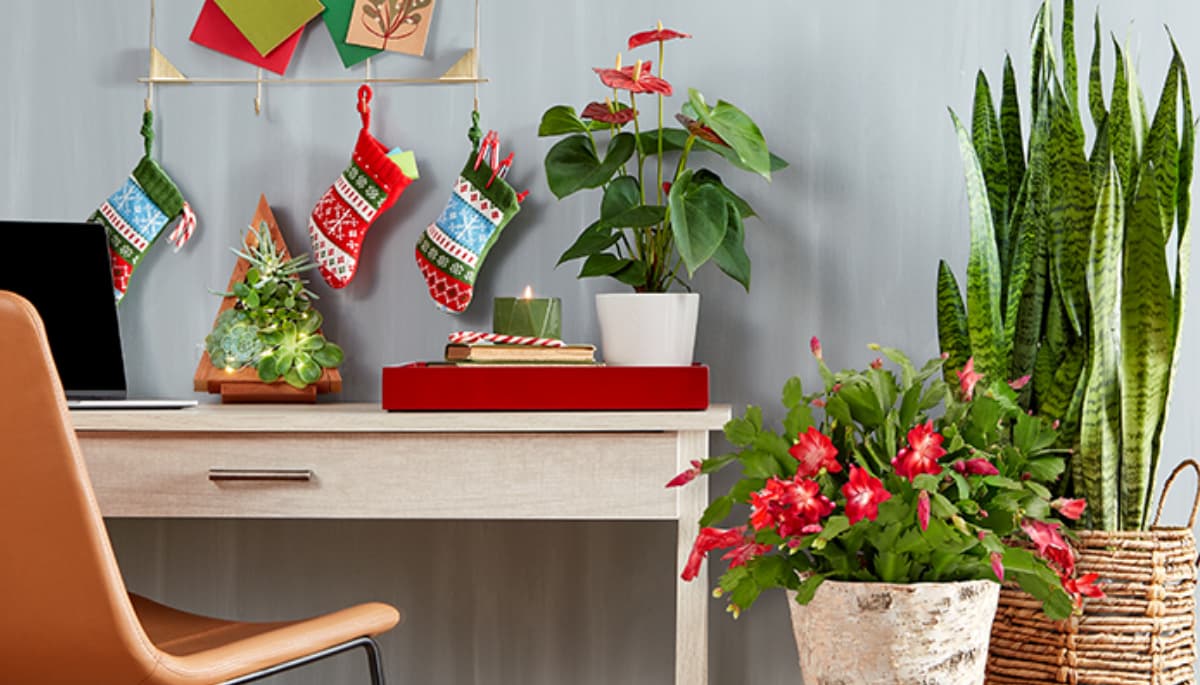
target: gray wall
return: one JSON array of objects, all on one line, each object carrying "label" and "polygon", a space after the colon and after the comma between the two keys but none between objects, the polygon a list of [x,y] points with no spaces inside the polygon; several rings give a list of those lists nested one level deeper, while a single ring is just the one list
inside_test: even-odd
[{"label": "gray wall", "polygon": [[[505,148],[519,152],[510,180],[534,194],[491,255],[479,283],[479,303],[457,320],[433,309],[411,255],[418,234],[438,213],[467,150],[464,135],[471,103],[470,87],[379,87],[374,130],[384,141],[418,150],[423,176],[371,232],[357,281],[340,293],[317,284],[329,334],[347,349],[344,400],[377,400],[381,364],[434,357],[451,329],[488,327],[490,297],[517,293],[526,283],[564,298],[564,332],[575,341],[597,339],[591,295],[614,284],[574,280],[572,267],[553,268],[558,255],[598,210],[595,196],[556,202],[545,185],[540,162],[550,143],[535,136],[539,114],[552,103],[582,104],[604,95],[589,67],[609,64],[629,32],[660,20],[697,37],[670,47],[670,80],[735,102],[756,117],[776,151],[794,164],[771,184],[728,175],[764,218],[749,227],[755,286],[750,296],[709,268],[694,281],[703,298],[697,357],[712,365],[715,400],[772,407],[783,379],[795,372],[815,382],[805,341],[818,333],[833,364],[860,365],[872,356],[863,345],[883,341],[922,357],[936,353],[932,292],[937,258],[965,266],[967,242],[963,180],[946,106],[968,112],[976,68],[984,67],[996,83],[1005,50],[1027,74],[1027,39],[1036,1],[699,2],[678,0],[578,2],[507,0],[483,2],[483,123],[503,132]],[[188,608],[251,617],[297,615],[377,596],[407,608],[408,624],[385,638],[396,683],[663,683],[671,678],[672,530],[666,525],[430,522],[119,522],[110,526],[131,587]],[[267,89],[263,116],[254,116],[252,86],[176,86],[157,90],[159,155],[201,217],[195,240],[177,255],[158,245],[136,274],[121,312],[132,385],[142,395],[191,396],[191,376],[218,301],[206,289],[223,287],[233,263],[229,249],[252,215],[259,192],[267,194],[294,251],[307,248],[304,218],[347,159],[358,126],[351,86],[287,86]],[[144,89],[134,82],[146,69],[147,0],[7,4],[7,30],[0,46],[4,166],[0,166],[0,217],[81,220],[122,181],[140,153],[139,125]],[[783,597],[768,597],[735,624],[714,601],[711,636],[713,684],[798,682]],[[1162,24],[1170,24],[1196,75],[1200,70],[1200,7],[1190,0],[1111,0],[1103,5],[1106,29],[1131,38],[1149,100],[1155,102],[1169,56]],[[159,47],[187,75],[253,76],[253,69],[186,41],[200,1],[162,0],[158,8]],[[467,0],[441,0],[426,60],[391,56],[376,61],[376,74],[440,74],[471,41]],[[1163,466],[1197,451],[1200,425],[1188,418],[1200,397],[1200,362],[1184,354]],[[305,34],[290,77],[344,73],[320,24]],[[357,664],[336,663],[285,681],[312,684],[361,673]],[[1087,25],[1096,2],[1082,1],[1079,9],[1082,54],[1092,47]],[[1192,312],[1183,342],[1196,350],[1200,319]],[[43,258],[49,278],[56,275],[52,245]],[[1180,501],[1170,508],[1173,521],[1186,518]]]}]

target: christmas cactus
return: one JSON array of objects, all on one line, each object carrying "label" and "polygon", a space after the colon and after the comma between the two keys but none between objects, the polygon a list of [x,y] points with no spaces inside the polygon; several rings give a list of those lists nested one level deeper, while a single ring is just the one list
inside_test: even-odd
[{"label": "christmas cactus", "polygon": [[[550,189],[560,199],[584,189],[603,188],[600,215],[560,257],[559,263],[584,258],[579,277],[609,276],[642,292],[665,292],[677,283],[685,285],[679,271],[685,267],[689,276],[710,260],[749,291],[752,266],[744,247],[744,221],[756,213],[709,168],[688,168],[693,152],[716,153],[738,168],[770,180],[772,171],[786,167],[786,162],[771,153],[760,129],[745,112],[722,100],[710,106],[702,94],[692,88],[676,119],[683,127],[664,127],[664,97],[674,93],[664,73],[665,42],[691,36],[659,27],[629,37],[629,50],[646,45],[658,46],[657,74],[652,61],[637,60],[635,64],[623,67],[619,53],[614,68],[595,68],[600,80],[613,94],[603,102],[591,102],[579,114],[572,106],[560,105],[545,111],[538,130],[539,136],[565,136],[546,153],[545,168]],[[657,99],[657,129],[642,131],[638,95]],[[665,154],[679,152],[673,173],[664,174]],[[647,173],[645,164],[653,159],[655,169]]]},{"label": "christmas cactus", "polygon": [[[729,565],[715,593],[726,598],[734,616],[751,605],[764,589],[780,587],[796,591],[798,602],[807,603],[825,580],[898,583],[1009,579],[1043,602],[1045,613],[1054,619],[1068,617],[1084,596],[1100,596],[1094,575],[1075,578],[1075,556],[1055,517],[1078,519],[1086,504],[1080,500],[1054,499],[1050,488],[1066,468],[1054,424],[1020,410],[1016,395],[1028,378],[1008,383],[978,375],[970,362],[951,385],[942,378],[943,357],[918,368],[898,350],[873,346],[899,370],[886,369],[881,357],[863,371],[831,372],[814,337],[812,346],[825,387],[807,395],[798,376],[786,381],[781,398],[786,411],[782,434],[765,426],[762,409],[752,406],[725,426],[725,435],[738,451],[697,461],[667,485],[671,488],[737,463],[743,475],[727,494],[716,498],[703,515],[700,531],[682,578],[694,579],[707,553],[722,548]],[[733,514],[735,505],[749,505],[748,522],[728,528],[712,527]]]}]

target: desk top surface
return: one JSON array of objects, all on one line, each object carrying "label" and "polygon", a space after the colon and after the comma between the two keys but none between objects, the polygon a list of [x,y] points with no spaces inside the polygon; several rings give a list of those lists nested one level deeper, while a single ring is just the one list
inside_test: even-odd
[{"label": "desk top surface", "polygon": [[325,403],[312,405],[268,405],[256,404],[230,405],[206,404],[193,408],[174,410],[71,410],[71,417],[77,431],[88,432],[372,432],[620,432],[719,430],[731,416],[730,405],[713,405],[702,411],[604,411],[568,412],[386,412],[376,403]]}]

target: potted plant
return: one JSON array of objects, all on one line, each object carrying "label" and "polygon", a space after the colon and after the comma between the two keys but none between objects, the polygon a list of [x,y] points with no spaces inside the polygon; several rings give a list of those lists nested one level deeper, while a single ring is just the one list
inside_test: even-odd
[{"label": "potted plant", "polygon": [[[664,127],[664,97],[674,94],[663,67],[666,42],[691,36],[661,26],[656,29],[632,35],[627,43],[630,50],[647,45],[658,46],[657,73],[652,60],[639,60],[624,67],[619,53],[615,67],[594,70],[613,96],[589,104],[579,113],[569,105],[553,106],[543,114],[538,135],[562,137],[546,154],[545,168],[550,190],[561,199],[585,189],[603,189],[599,215],[561,256],[559,262],[584,259],[579,278],[607,276],[633,288],[634,294],[598,294],[597,303],[605,361],[614,364],[691,364],[699,299],[681,274],[685,268],[689,278],[709,260],[749,291],[752,267],[744,246],[744,221],[756,214],[712,169],[689,166],[697,152],[716,153],[735,167],[770,180],[772,171],[785,167],[787,163],[770,152],[760,128],[742,110],[723,100],[711,106],[699,91],[692,89],[676,118],[683,127]],[[657,127],[644,131],[640,122],[639,95],[657,99]],[[678,151],[673,171],[663,157]],[[677,285],[687,292],[669,292]]]},{"label": "potted plant", "polygon": [[[1072,682],[1116,677],[1138,660],[1192,665],[1192,629],[1156,610],[1155,596],[1169,591],[1168,605],[1193,607],[1194,545],[1190,530],[1147,530],[1173,378],[1179,354],[1190,257],[1189,217],[1194,158],[1194,123],[1186,68],[1176,45],[1153,118],[1149,118],[1131,59],[1115,40],[1111,98],[1105,102],[1101,77],[1102,37],[1098,13],[1095,22],[1087,105],[1096,135],[1089,144],[1083,128],[1074,40],[1074,2],[1063,0],[1061,55],[1057,54],[1050,3],[1045,1],[1034,23],[1029,140],[1023,139],[1016,81],[1010,61],[1006,63],[998,116],[986,76],[978,74],[971,131],[954,119],[967,177],[971,240],[965,303],[950,268],[942,261],[938,279],[938,335],[950,369],[961,369],[969,357],[985,373],[1033,377],[1017,399],[1022,408],[1060,424],[1058,445],[1071,451],[1068,473],[1057,490],[1066,497],[1085,497],[1091,505],[1078,536],[1089,569],[1124,567],[1143,579],[1160,578],[1157,589],[1118,573],[1101,574],[1120,583],[1107,600],[1089,603],[1076,625],[1054,624],[1028,611],[1028,599],[1015,589],[1003,592],[994,643],[992,683],[1041,682],[1066,667]],[[1083,637],[1113,633],[1113,616],[1141,615],[1140,625],[1127,624],[1128,646],[1119,656]],[[1031,625],[1039,625],[1046,637],[1031,647],[1026,639]]]},{"label": "potted plant", "polygon": [[[1053,498],[1050,489],[1065,467],[1062,452],[1053,447],[1057,435],[1050,422],[1019,410],[1014,387],[967,372],[952,389],[941,376],[942,357],[917,368],[898,350],[875,347],[899,369],[898,375],[878,359],[866,370],[831,372],[814,337],[812,346],[824,384],[819,392],[806,394],[798,377],[783,385],[783,432],[766,427],[762,410],[753,406],[725,426],[726,437],[738,451],[697,461],[668,485],[678,485],[737,463],[743,476],[708,508],[683,578],[694,579],[706,553],[727,548],[722,558],[731,561],[716,590],[736,616],[769,588],[787,588],[803,674],[810,682],[982,684],[988,639],[1001,579],[1015,580],[1044,604],[1047,614],[1065,619],[1075,606],[1064,585],[1075,595],[1098,593],[1090,577],[1075,578],[1075,557],[1054,516],[1079,517],[1085,503]],[[748,522],[729,528],[712,527],[732,514],[734,505],[749,505]]]},{"label": "potted plant", "polygon": [[262,200],[259,209],[261,218],[257,226],[250,226],[244,238],[242,249],[232,249],[239,258],[228,292],[215,293],[225,298],[212,329],[205,339],[205,351],[196,375],[196,390],[222,393],[223,401],[314,401],[317,390],[326,392],[339,390],[341,380],[335,370],[345,360],[342,349],[321,334],[322,316],[312,305],[317,296],[306,288],[307,281],[299,275],[316,267],[307,256],[290,257],[275,228],[269,224]]}]

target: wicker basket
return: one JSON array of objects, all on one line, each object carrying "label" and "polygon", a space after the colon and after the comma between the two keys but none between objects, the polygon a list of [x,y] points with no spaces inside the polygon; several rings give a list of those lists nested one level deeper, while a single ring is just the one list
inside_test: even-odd
[{"label": "wicker basket", "polygon": [[1087,600],[1082,613],[1064,621],[1050,621],[1041,611],[1040,603],[1015,587],[1004,586],[992,629],[986,685],[1021,685],[1059,683],[1075,685],[1195,685],[1195,598],[1197,551],[1192,531],[1200,504],[1200,484],[1187,528],[1159,527],[1163,503],[1177,475],[1185,468],[1193,468],[1200,480],[1200,465],[1189,459],[1176,468],[1165,485],[1151,529],[1144,532],[1078,531],[1078,573],[1099,573],[1106,598]]}]

